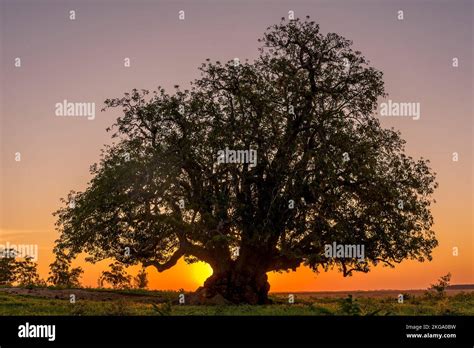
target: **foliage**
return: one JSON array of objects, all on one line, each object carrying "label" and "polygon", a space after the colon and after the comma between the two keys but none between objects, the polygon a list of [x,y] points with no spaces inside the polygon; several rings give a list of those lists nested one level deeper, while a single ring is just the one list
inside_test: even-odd
[{"label": "foliage", "polygon": [[426,291],[426,296],[429,297],[437,299],[441,299],[445,297],[446,295],[446,289],[449,285],[451,277],[451,273],[449,273],[439,278],[437,283],[431,285],[427,292]]},{"label": "foliage", "polygon": [[126,273],[122,264],[117,262],[109,264],[110,271],[103,271],[99,279],[99,284],[101,288],[107,283],[115,289],[131,288],[130,287],[131,276]]},{"label": "foliage", "polygon": [[153,310],[157,312],[160,316],[167,316],[171,315],[172,311],[172,306],[171,301],[167,301],[167,302],[161,304],[157,304],[153,303],[152,306]]},{"label": "foliage", "polygon": [[143,267],[137,274],[134,278],[135,287],[139,289],[146,289],[148,286],[148,277],[145,269]]},{"label": "foliage", "polygon": [[70,288],[75,287],[80,287],[80,283],[79,279],[83,271],[81,267],[71,268],[71,260],[65,254],[58,252],[60,253],[56,253],[56,258],[54,262],[50,264],[50,270],[49,275],[48,282],[55,286]]},{"label": "foliage", "polygon": [[0,285],[11,285],[15,281],[17,268],[17,263],[14,256],[14,249],[8,250],[2,250],[0,253]]},{"label": "foliage", "polygon": [[117,316],[123,316],[130,315],[131,313],[129,306],[130,304],[125,301],[121,299],[118,300],[113,302],[109,304],[110,305],[106,307],[106,315]]},{"label": "foliage", "polygon": [[46,286],[46,283],[40,279],[37,269],[37,263],[32,261],[33,259],[30,255],[23,258],[16,258],[17,252],[13,249],[9,250],[0,250],[0,285],[9,286],[16,285],[24,287]]},{"label": "foliage", "polygon": [[[178,316],[187,315],[265,315],[273,316],[284,315],[315,315],[320,316],[341,314],[341,298],[323,298],[313,299],[307,303],[291,305],[287,303],[257,306],[240,305],[210,306],[168,305],[169,301],[163,299],[164,302],[152,304],[140,301],[139,297],[135,296],[118,305],[114,304],[113,301],[91,300],[82,300],[72,304],[67,300],[54,299],[31,296],[19,296],[0,291],[0,315],[79,315],[83,316],[98,315],[116,315],[120,312],[133,315],[160,315],[160,311],[165,315],[174,315]],[[448,313],[452,315],[474,315],[474,292],[467,292],[452,296],[448,296],[444,299],[442,304],[420,297],[420,302],[416,305],[408,303],[398,304],[395,298],[358,298],[357,303],[365,310],[361,313],[372,313],[379,310],[375,315],[386,315],[386,314],[406,316],[421,315],[442,315]],[[170,291],[169,298],[177,298],[178,293]],[[111,290],[118,293],[122,291]]]},{"label": "foliage", "polygon": [[33,262],[31,257],[27,256],[22,260],[17,261],[17,265],[15,279],[18,285],[22,287],[41,286],[46,286],[45,282],[41,280],[37,271],[37,263]]},{"label": "foliage", "polygon": [[[405,142],[398,131],[382,128],[375,114],[378,98],[385,96],[382,73],[371,67],[359,51],[352,49],[352,42],[334,33],[322,34],[317,23],[300,19],[271,26],[263,36],[259,57],[253,62],[212,62],[208,59],[200,68],[201,77],[193,82],[191,90],[181,90],[178,85],[170,95],[162,87],[152,92],[134,89],[122,97],[105,100],[105,108],[117,108],[123,113],[109,129],[117,143],[104,148],[100,161],[90,167],[92,178],[84,192],[71,192],[55,215],[60,236],[57,246],[74,254],[87,252],[92,262],[112,258],[127,265],[136,264],[151,265],[161,272],[172,267],[183,255],[186,261],[200,260],[209,263],[215,272],[206,285],[226,297],[242,293],[235,301],[265,301],[269,289],[266,272],[294,270],[303,263],[316,271],[337,267],[346,277],[355,272],[368,272],[371,266],[381,263],[391,266],[405,259],[431,260],[431,251],[437,246],[430,207],[437,183],[426,159],[416,160],[405,154]],[[364,244],[365,259],[329,257],[323,247],[334,242],[341,244]],[[225,149],[256,150],[257,163],[217,163],[218,152]],[[240,252],[235,258],[231,251],[238,247]],[[248,289],[257,289],[258,297]]]},{"label": "foliage", "polygon": [[361,314],[361,311],[360,306],[357,302],[357,300],[354,300],[352,295],[348,295],[348,297],[340,301],[340,309],[343,314],[348,315],[352,315],[356,316]]}]

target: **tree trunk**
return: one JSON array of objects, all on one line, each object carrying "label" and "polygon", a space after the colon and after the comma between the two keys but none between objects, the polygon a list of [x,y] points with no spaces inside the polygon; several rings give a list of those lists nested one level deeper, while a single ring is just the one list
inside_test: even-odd
[{"label": "tree trunk", "polygon": [[207,304],[211,303],[218,304],[230,303],[235,304],[267,304],[271,302],[268,298],[268,294],[270,286],[267,280],[267,276],[265,270],[257,270],[239,271],[232,269],[224,272],[214,274],[207,279],[202,287],[198,288],[193,297],[191,303],[194,304]]}]

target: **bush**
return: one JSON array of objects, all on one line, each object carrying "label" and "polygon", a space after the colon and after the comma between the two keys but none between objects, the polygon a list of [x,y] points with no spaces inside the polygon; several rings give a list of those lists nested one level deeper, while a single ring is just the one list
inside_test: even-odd
[{"label": "bush", "polygon": [[348,297],[344,299],[340,302],[340,310],[343,314],[356,316],[361,314],[361,310],[359,305],[357,302],[357,300],[353,300],[353,299],[352,295],[348,295]]},{"label": "bush", "polygon": [[440,299],[445,298],[446,296],[446,289],[449,285],[449,284],[451,277],[451,273],[449,273],[444,276],[440,277],[437,283],[431,285],[427,292],[425,294],[427,298]]}]

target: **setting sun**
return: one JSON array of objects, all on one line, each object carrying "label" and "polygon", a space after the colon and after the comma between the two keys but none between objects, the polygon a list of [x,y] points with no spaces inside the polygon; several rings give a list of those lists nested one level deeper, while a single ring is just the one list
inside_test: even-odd
[{"label": "setting sun", "polygon": [[200,286],[204,283],[205,280],[213,274],[213,271],[210,265],[204,262],[198,262],[191,265],[191,269],[190,271],[195,282]]}]

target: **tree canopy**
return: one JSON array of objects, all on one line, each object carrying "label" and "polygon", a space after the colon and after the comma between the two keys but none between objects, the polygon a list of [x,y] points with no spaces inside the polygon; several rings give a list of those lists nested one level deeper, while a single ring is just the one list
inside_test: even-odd
[{"label": "tree canopy", "polygon": [[[210,264],[214,272],[199,293],[207,299],[218,294],[233,302],[265,303],[269,287],[265,272],[294,270],[303,264],[316,271],[337,267],[346,276],[355,271],[368,272],[371,266],[379,264],[393,265],[407,258],[422,261],[431,258],[431,251],[437,244],[432,227],[433,219],[429,209],[436,186],[435,175],[424,158],[416,160],[405,154],[404,141],[397,130],[382,128],[375,114],[378,99],[385,96],[382,73],[371,66],[360,52],[352,49],[352,42],[334,33],[322,34],[317,24],[308,19],[280,23],[268,28],[261,41],[260,55],[254,62],[232,60],[226,63],[207,61],[200,66],[201,77],[192,82],[189,90],[178,87],[169,95],[161,86],[154,92],[134,89],[122,97],[105,100],[105,108],[119,108],[122,113],[109,130],[116,142],[103,150],[100,161],[89,168],[93,177],[84,192],[70,192],[64,206],[56,212],[59,232],[58,247],[71,253],[88,252],[91,262],[111,258],[127,265],[138,264],[153,266],[161,272],[174,266],[182,256],[190,263],[200,259]],[[365,245],[365,259],[326,257],[323,246],[333,243]],[[218,152],[225,149],[256,150],[256,166],[249,163],[217,163]]]}]

